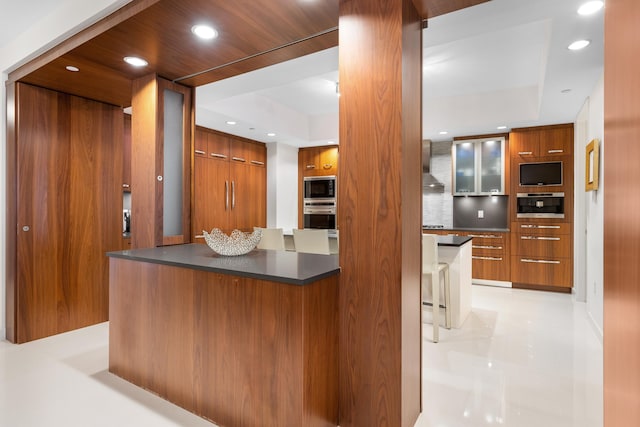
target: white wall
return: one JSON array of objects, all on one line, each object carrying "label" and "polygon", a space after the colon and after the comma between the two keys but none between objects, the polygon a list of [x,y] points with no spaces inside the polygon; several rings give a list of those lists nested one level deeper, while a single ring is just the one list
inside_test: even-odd
[{"label": "white wall", "polygon": [[[6,95],[5,84],[9,72],[61,41],[121,7],[132,0],[60,0],[54,11],[44,16],[38,16],[37,8],[24,16],[11,17],[17,20],[22,18],[27,26],[24,31],[10,40],[2,40],[0,44],[0,71],[2,71],[2,80],[0,84],[1,97],[0,118],[0,190],[0,199],[6,204]],[[2,241],[0,259],[0,339],[4,339],[6,335],[5,310],[6,284],[6,210],[2,209],[0,213],[0,240]]]},{"label": "white wall", "polygon": [[283,144],[267,144],[267,227],[283,228],[286,232],[298,227],[298,148]]},{"label": "white wall", "polygon": [[[576,275],[576,280],[585,280],[580,284],[576,283],[576,286],[584,286],[584,295],[586,299],[587,310],[602,340],[603,322],[603,292],[604,288],[603,271],[603,241],[605,184],[603,180],[605,163],[604,155],[604,75],[599,80],[585,105],[579,115],[577,123],[575,159],[576,163],[576,227],[574,231],[576,236],[574,249],[577,267],[584,269]],[[598,139],[600,143],[600,151],[599,189],[596,191],[584,192],[585,147],[593,139]],[[583,127],[580,131],[580,122]]]}]

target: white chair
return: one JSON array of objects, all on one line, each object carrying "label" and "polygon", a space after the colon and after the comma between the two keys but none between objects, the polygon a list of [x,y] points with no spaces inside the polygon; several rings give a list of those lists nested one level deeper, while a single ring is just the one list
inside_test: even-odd
[{"label": "white chair", "polygon": [[[444,308],[445,312],[445,328],[451,329],[450,293],[449,264],[438,262],[438,252],[437,235],[423,234],[422,239],[422,281],[423,285],[422,294],[422,305],[432,305],[433,342],[438,342],[439,338],[440,308]],[[440,273],[443,273],[444,277],[443,291],[444,293],[444,304],[441,304],[440,291]],[[427,282],[430,282],[430,288],[426,287]],[[429,302],[429,294],[432,298]]]},{"label": "white chair", "polygon": [[258,249],[266,249],[281,250],[285,250],[285,245],[283,232],[283,228],[266,228],[254,227],[254,230],[261,229],[262,231],[262,236],[260,241],[257,246]]},{"label": "white chair", "polygon": [[323,229],[294,229],[293,234],[294,244],[296,252],[323,254],[330,254],[328,231]]}]

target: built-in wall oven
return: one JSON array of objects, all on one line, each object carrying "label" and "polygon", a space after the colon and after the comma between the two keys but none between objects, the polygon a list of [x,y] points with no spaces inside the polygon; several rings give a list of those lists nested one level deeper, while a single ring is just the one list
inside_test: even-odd
[{"label": "built-in wall oven", "polygon": [[564,192],[558,192],[556,193],[517,193],[517,218],[564,218]]},{"label": "built-in wall oven", "polygon": [[330,198],[326,199],[304,199],[303,216],[304,229],[305,228],[336,230],[336,198]]}]

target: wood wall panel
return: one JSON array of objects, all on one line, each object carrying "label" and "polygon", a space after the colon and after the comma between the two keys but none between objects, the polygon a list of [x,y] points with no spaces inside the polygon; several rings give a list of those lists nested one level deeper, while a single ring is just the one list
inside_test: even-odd
[{"label": "wood wall panel", "polygon": [[325,427],[338,425],[337,321],[338,277],[330,277],[305,286],[291,285],[168,266],[112,258],[110,265],[110,371],[220,425],[236,426],[307,427]]},{"label": "wood wall panel", "polygon": [[340,3],[340,140],[347,142],[340,146],[339,184],[340,215],[338,219],[341,235],[340,262],[341,268],[340,305],[340,425],[344,427],[359,426],[413,426],[420,411],[420,327],[420,304],[421,174],[420,99],[418,95],[420,84],[420,20],[410,0],[399,2],[358,0]]},{"label": "wood wall panel", "polygon": [[604,208],[604,427],[628,427],[640,425],[640,329],[640,287],[637,279],[640,275],[640,215],[640,196],[637,190],[637,184],[640,180],[640,169],[637,162],[640,157],[640,76],[640,57],[629,52],[637,52],[640,41],[637,24],[640,20],[640,3],[634,0],[608,0],[605,9],[605,89],[604,175],[603,188],[606,202]]},{"label": "wood wall panel", "polygon": [[123,124],[122,111],[115,107],[19,83],[17,93],[17,110],[15,178],[18,184],[15,202],[17,228],[11,227],[8,232],[16,233],[15,296],[7,299],[8,311],[15,313],[14,331],[9,337],[17,342],[24,342],[82,327],[107,320],[107,292],[108,280],[106,252],[120,248],[122,198],[121,191]]}]

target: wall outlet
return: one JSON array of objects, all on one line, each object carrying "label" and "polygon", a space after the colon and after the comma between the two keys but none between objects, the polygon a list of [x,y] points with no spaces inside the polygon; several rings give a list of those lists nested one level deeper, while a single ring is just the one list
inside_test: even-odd
[{"label": "wall outlet", "polygon": [[478,218],[482,219],[483,217],[484,219],[484,210],[478,210],[477,212]]}]

